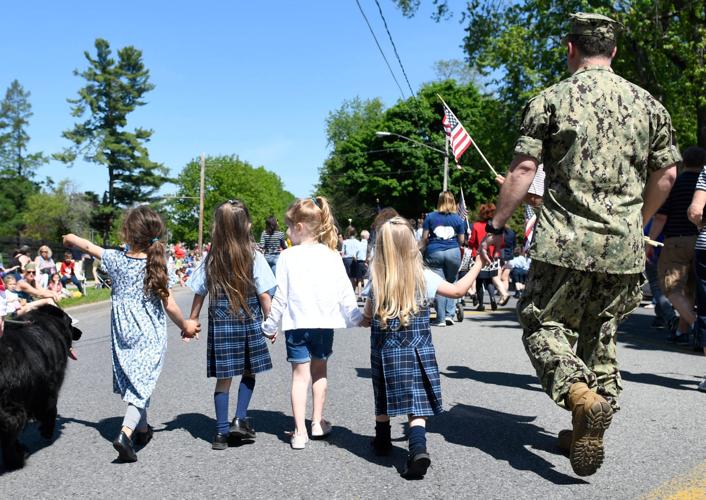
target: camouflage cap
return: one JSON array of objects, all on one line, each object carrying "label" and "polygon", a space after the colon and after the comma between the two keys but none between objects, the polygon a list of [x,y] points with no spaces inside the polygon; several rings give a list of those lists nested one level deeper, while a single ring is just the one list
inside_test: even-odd
[{"label": "camouflage cap", "polygon": [[591,36],[615,40],[618,32],[623,28],[622,24],[604,15],[593,13],[579,13],[570,14],[571,21],[571,25],[568,35],[574,35]]}]

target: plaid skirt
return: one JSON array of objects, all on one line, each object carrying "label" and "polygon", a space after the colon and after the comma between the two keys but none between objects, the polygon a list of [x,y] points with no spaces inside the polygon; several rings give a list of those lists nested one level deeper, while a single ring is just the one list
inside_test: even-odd
[{"label": "plaid skirt", "polygon": [[248,299],[248,305],[252,314],[252,319],[245,314],[235,316],[230,309],[227,297],[223,295],[217,298],[211,298],[209,302],[208,322],[207,357],[207,377],[226,378],[241,375],[246,371],[257,373],[271,369],[272,365],[267,343],[261,329],[262,313],[258,298],[254,295]]},{"label": "plaid skirt", "polygon": [[388,329],[381,330],[379,321],[374,317],[371,327],[371,368],[375,402],[375,414],[393,416],[404,415],[429,416],[443,412],[439,372],[429,325],[429,312],[427,308],[414,317],[407,328],[396,330],[399,326],[399,321],[395,319],[388,322]]}]

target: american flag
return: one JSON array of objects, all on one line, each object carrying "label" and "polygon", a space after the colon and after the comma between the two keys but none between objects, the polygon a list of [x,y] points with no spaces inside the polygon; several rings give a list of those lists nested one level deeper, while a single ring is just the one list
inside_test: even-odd
[{"label": "american flag", "polygon": [[450,140],[454,157],[457,163],[462,155],[472,143],[472,139],[461,123],[445,103],[444,104],[444,115],[442,122],[446,133]]},{"label": "american flag", "polygon": [[467,220],[468,213],[462,188],[461,191],[460,200],[457,209],[458,214],[463,220]]}]

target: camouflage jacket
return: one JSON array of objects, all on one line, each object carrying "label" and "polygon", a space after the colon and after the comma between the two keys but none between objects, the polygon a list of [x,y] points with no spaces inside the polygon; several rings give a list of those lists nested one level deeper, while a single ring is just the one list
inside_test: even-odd
[{"label": "camouflage jacket", "polygon": [[565,80],[545,90],[528,102],[523,114],[520,136],[515,147],[515,153],[529,156],[544,164],[546,174],[544,204],[538,218],[532,249],[533,259],[568,268],[586,271],[623,274],[641,272],[644,268],[643,222],[641,215],[643,190],[649,173],[669,166],[680,160],[670,116],[663,106],[646,91],[615,74],[608,68],[595,66],[581,69]]}]

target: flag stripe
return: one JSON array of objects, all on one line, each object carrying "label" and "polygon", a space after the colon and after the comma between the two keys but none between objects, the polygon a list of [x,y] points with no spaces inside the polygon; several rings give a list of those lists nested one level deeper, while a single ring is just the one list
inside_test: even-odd
[{"label": "flag stripe", "polygon": [[472,139],[463,126],[450,109],[444,104],[444,115],[442,119],[442,124],[447,135],[449,137],[454,157],[457,162],[463,154],[472,143]]}]

